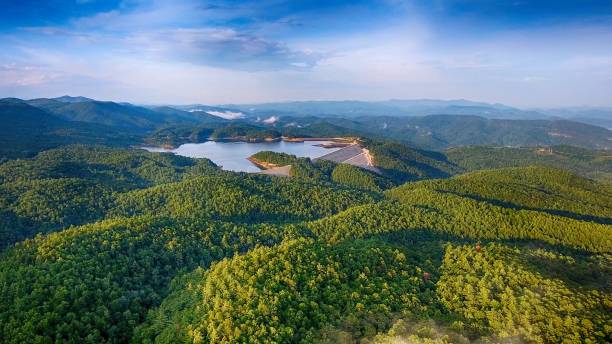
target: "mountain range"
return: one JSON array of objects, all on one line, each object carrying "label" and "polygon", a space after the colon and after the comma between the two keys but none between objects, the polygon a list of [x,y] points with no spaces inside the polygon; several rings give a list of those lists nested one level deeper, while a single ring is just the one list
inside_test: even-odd
[{"label": "mountain range", "polygon": [[[211,138],[232,138],[233,132],[259,139],[286,136],[326,137],[337,136],[366,136],[392,139],[400,142],[436,150],[468,145],[529,146],[543,146],[564,144],[597,149],[612,149],[612,133],[608,129],[584,122],[608,122],[607,110],[590,108],[581,113],[581,108],[538,111],[522,110],[502,105],[459,100],[393,100],[378,102],[350,101],[323,101],[211,106],[198,104],[178,106],[140,106],[128,103],[101,101],[83,97],[62,96],[57,98],[40,98],[28,100],[9,98],[0,100],[0,117],[3,121],[2,131],[13,145],[5,145],[2,156],[30,155],[43,148],[51,148],[63,143],[93,143],[97,142],[122,145],[148,142],[165,145],[177,145],[188,142],[201,142]],[[582,113],[586,116],[583,121],[569,120],[562,117],[579,118]]]},{"label": "mountain range", "polygon": [[449,115],[472,115],[495,119],[524,119],[528,120],[539,119],[569,119],[606,127],[612,127],[612,108],[602,107],[578,107],[521,109],[496,103],[477,102],[463,99],[451,100],[419,99],[412,100],[392,99],[384,101],[306,101],[253,104],[227,104],[222,106],[226,108],[237,109],[247,114],[258,115],[268,115],[273,114],[299,116],[307,116],[311,115],[348,117],[361,116],[420,116],[444,114]]}]

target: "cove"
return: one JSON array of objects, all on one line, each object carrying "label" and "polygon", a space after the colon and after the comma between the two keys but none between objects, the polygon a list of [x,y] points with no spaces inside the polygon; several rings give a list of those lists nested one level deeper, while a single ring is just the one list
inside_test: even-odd
[{"label": "cove", "polygon": [[208,141],[203,143],[192,143],[184,144],[175,149],[167,149],[156,147],[142,147],[142,149],[153,152],[171,152],[178,155],[194,158],[208,158],[224,170],[240,172],[257,172],[261,171],[258,167],[252,164],[247,158],[256,153],[262,151],[271,151],[285,153],[301,157],[316,158],[340,149],[338,148],[327,148],[316,146],[320,144],[332,143],[329,141],[314,141],[292,142],[287,141],[261,142],[254,143],[248,142],[222,141]]}]

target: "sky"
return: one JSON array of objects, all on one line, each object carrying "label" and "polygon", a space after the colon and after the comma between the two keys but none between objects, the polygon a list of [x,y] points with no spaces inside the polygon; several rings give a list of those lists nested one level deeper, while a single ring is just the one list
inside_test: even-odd
[{"label": "sky", "polygon": [[303,100],[466,99],[506,104],[521,107],[612,106],[612,0],[557,1],[503,0],[464,0],[294,1],[272,0],[251,1],[137,0],[18,0],[12,1],[0,0],[0,97],[36,98],[61,96],[66,94],[143,104],[224,104]]}]

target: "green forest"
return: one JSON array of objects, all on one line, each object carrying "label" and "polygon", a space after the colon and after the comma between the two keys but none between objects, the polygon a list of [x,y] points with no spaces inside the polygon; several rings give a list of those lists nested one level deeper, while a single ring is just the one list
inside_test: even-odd
[{"label": "green forest", "polygon": [[[500,150],[499,159],[484,159],[486,147],[457,149],[447,152],[425,151],[393,142],[362,139],[375,159],[380,174],[349,165],[261,151],[250,158],[278,166],[292,165],[290,178],[223,171],[210,161],[135,149],[82,144],[63,145],[26,158],[8,159],[0,164],[0,343],[529,343],[604,343],[612,341],[612,185],[604,178],[606,161],[601,151],[589,151],[591,155],[566,164],[533,156],[518,159],[516,151]],[[554,152],[569,154],[570,147],[553,147]]]}]

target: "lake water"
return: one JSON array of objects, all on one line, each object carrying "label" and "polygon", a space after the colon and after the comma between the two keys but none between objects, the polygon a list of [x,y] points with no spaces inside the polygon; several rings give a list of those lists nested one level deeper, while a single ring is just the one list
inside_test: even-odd
[{"label": "lake water", "polygon": [[261,170],[246,159],[259,151],[269,151],[280,152],[295,155],[299,157],[304,157],[315,158],[330,153],[340,148],[325,148],[314,145],[328,143],[331,141],[286,142],[284,141],[255,143],[239,142],[227,142],[207,141],[207,142],[195,144],[184,144],[175,149],[171,150],[155,147],[141,147],[144,149],[154,152],[172,152],[178,155],[194,158],[208,158],[225,170],[244,172],[258,172]]}]

